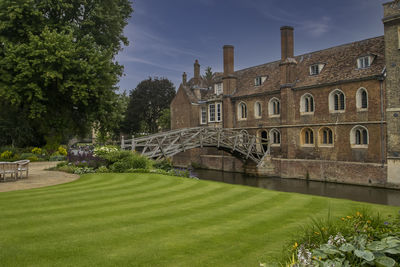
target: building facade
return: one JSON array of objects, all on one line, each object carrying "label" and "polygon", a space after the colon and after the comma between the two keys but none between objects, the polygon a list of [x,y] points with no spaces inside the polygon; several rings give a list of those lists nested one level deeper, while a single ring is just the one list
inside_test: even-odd
[{"label": "building facade", "polygon": [[180,165],[196,164],[202,167],[232,171],[243,171],[287,178],[303,178],[328,181],[395,187],[400,182],[400,7],[396,2],[384,3],[384,36],[372,38],[301,55],[294,56],[294,28],[287,26],[281,27],[281,60],[236,71],[234,69],[234,47],[229,45],[223,47],[224,72],[215,74],[212,80],[206,80],[200,76],[200,66],[197,60],[194,65],[194,77],[188,81],[185,73],[175,98],[171,104],[171,115],[172,129],[205,126],[243,129],[257,136],[269,139],[271,156],[265,163],[263,168],[258,168],[213,148],[196,149],[182,153],[174,157],[175,164]]}]

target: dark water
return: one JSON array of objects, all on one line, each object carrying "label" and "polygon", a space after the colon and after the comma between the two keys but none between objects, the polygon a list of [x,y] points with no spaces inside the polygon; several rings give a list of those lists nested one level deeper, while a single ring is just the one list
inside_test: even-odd
[{"label": "dark water", "polygon": [[196,177],[200,179],[218,181],[233,184],[237,184],[263,188],[277,191],[292,192],[336,198],[350,199],[350,200],[395,206],[400,206],[400,190],[388,189],[373,187],[362,186],[333,183],[310,181],[295,179],[270,178],[247,176],[241,173],[237,173],[197,169],[193,171]]}]

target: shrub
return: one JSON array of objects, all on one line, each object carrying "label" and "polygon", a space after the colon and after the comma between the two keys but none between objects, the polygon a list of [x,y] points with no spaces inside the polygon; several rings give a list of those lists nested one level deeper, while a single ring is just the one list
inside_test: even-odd
[{"label": "shrub", "polygon": [[117,152],[119,149],[115,146],[99,146],[94,148],[94,153],[92,153],[96,156],[100,156],[108,154],[112,152]]},{"label": "shrub", "polygon": [[133,153],[130,151],[120,150],[116,150],[118,151],[114,151],[97,156],[107,161],[107,165],[110,165],[125,158],[130,157]]},{"label": "shrub", "polygon": [[74,173],[75,171],[75,169],[77,168],[72,165],[63,165],[58,167],[58,164],[56,170],[65,172],[70,173]]},{"label": "shrub", "polygon": [[388,218],[385,222],[379,215],[373,216],[367,211],[357,212],[355,214],[335,220],[313,220],[313,223],[307,226],[303,230],[302,235],[292,241],[293,246],[287,245],[286,258],[291,258],[290,262],[286,262],[286,266],[362,266],[366,265],[371,266],[393,266],[400,261],[400,222],[399,218],[396,219]]},{"label": "shrub", "polygon": [[67,151],[63,146],[59,146],[57,151],[60,155],[65,156],[67,156]]},{"label": "shrub", "polygon": [[72,173],[76,174],[80,174],[78,175],[89,173],[95,173],[95,170],[93,168],[87,167],[75,167],[74,172]]},{"label": "shrub", "polygon": [[170,159],[164,159],[160,161],[156,161],[153,165],[153,167],[157,169],[161,169],[167,171],[172,170],[173,168],[173,167],[172,163]]},{"label": "shrub", "polygon": [[36,156],[30,156],[32,157],[28,157],[27,160],[31,160],[29,161],[31,162],[39,161],[39,158]]},{"label": "shrub", "polygon": [[98,173],[106,173],[110,172],[108,168],[104,166],[100,166],[96,171]]},{"label": "shrub", "polygon": [[67,158],[65,156],[61,155],[54,155],[54,152],[52,156],[50,156],[49,161],[63,161]]},{"label": "shrub", "polygon": [[34,147],[31,151],[33,154],[40,155],[42,154],[42,149],[37,147]]},{"label": "shrub", "polygon": [[4,151],[4,152],[0,154],[0,159],[11,159],[13,154],[14,153],[8,150]]},{"label": "shrub", "polygon": [[21,159],[28,159],[30,157],[35,157],[37,156],[33,153],[22,153],[20,156]]}]

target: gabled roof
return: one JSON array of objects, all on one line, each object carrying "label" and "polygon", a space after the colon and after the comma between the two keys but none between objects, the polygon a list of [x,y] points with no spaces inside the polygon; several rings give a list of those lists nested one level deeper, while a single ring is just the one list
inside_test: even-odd
[{"label": "gabled roof", "polygon": [[[330,48],[297,56],[294,58],[297,62],[296,71],[296,81],[294,88],[313,86],[360,79],[382,74],[385,65],[384,54],[384,38],[381,36],[373,38],[355,42]],[[280,89],[280,71],[279,67],[280,61],[275,61],[269,63],[236,71],[235,74],[238,79],[237,90],[233,97],[237,97],[262,93],[270,91],[275,91]],[[374,59],[371,66],[365,69],[357,69],[357,60],[360,56],[373,55]],[[314,64],[325,64],[320,74],[316,75],[310,75],[309,67]],[[267,80],[260,86],[254,86],[254,79],[258,76],[267,76]]]}]

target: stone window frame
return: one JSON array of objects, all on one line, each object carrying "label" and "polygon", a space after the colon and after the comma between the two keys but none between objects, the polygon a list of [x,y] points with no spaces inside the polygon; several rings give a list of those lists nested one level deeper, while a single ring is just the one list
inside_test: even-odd
[{"label": "stone window frame", "polygon": [[237,117],[239,121],[246,120],[247,120],[248,113],[247,108],[247,104],[243,101],[241,101],[237,106]]},{"label": "stone window frame", "polygon": [[[368,92],[366,88],[362,87],[361,87],[357,90],[356,95],[356,105],[357,111],[367,111],[368,109],[369,104],[368,97]],[[364,91],[365,93],[365,100],[362,94]]]},{"label": "stone window frame", "polygon": [[304,127],[306,128],[301,129],[300,134],[300,145],[303,147],[315,147],[315,136],[314,131],[313,129],[309,127]]},{"label": "stone window frame", "polygon": [[[269,135],[270,137],[268,130],[266,129],[261,129],[257,131],[257,137],[260,138],[258,143],[257,145],[257,149],[260,153],[262,151],[261,148],[261,146],[266,145],[268,146],[268,143],[269,141],[270,143]],[[261,141],[262,135],[263,131],[264,132],[267,134],[268,142],[265,142],[267,143],[263,143],[262,139]],[[267,151],[266,149],[265,152]],[[268,147],[267,148],[268,150]]]},{"label": "stone window frame", "polygon": [[256,76],[254,79],[254,86],[260,86],[267,80],[268,76]]},{"label": "stone window frame", "polygon": [[[372,64],[373,58],[375,58],[371,55],[364,55],[357,58],[357,69],[365,69],[369,68]],[[368,61],[365,60],[368,59]]]},{"label": "stone window frame", "polygon": [[223,94],[223,83],[221,82],[217,82],[219,83],[215,83],[214,89],[214,93],[217,95]]},{"label": "stone window frame", "polygon": [[262,105],[260,101],[256,101],[254,104],[254,116],[257,120],[258,119],[262,118]]},{"label": "stone window frame", "polygon": [[325,65],[324,63],[316,63],[309,66],[309,75],[311,76],[315,76],[320,74]]},{"label": "stone window frame", "polygon": [[361,125],[357,125],[353,127],[350,132],[350,144],[352,148],[368,148],[369,142],[369,132],[367,127]]},{"label": "stone window frame", "polygon": [[[346,109],[346,96],[344,92],[338,88],[336,88],[330,92],[328,97],[329,111],[331,113],[344,113]],[[337,95],[338,97],[337,99],[338,103],[337,102],[338,109],[336,109],[336,100],[335,96]],[[340,102],[342,102],[340,96],[341,95],[343,95],[343,103]],[[342,106],[341,104],[343,104],[343,108]]]},{"label": "stone window frame", "polygon": [[[333,131],[330,127],[324,126],[318,130],[318,146],[321,147],[334,147],[335,141],[335,136]],[[326,138],[327,140],[326,144],[325,141],[325,131],[327,134]],[[332,142],[328,142],[330,138]],[[329,136],[329,131],[331,134],[331,136]]]},{"label": "stone window frame", "polygon": [[[313,95],[310,93],[306,93],[302,95],[300,99],[300,115],[313,115],[315,110],[315,103]],[[305,111],[307,110],[307,105],[306,107],[307,99],[309,104],[311,99],[311,106],[310,104],[309,111]],[[310,110],[311,108],[311,112]]]},{"label": "stone window frame", "polygon": [[221,122],[222,120],[222,104],[221,102],[217,102],[215,103],[216,111],[216,120],[214,121],[218,122]]},{"label": "stone window frame", "polygon": [[273,128],[269,131],[269,135],[271,147],[280,147],[281,145],[281,134],[279,130],[275,128]]},{"label": "stone window frame", "polygon": [[[211,122],[215,122],[216,120],[216,103],[210,103],[208,106],[208,121]],[[213,106],[213,113],[211,107]],[[212,113],[213,115],[213,120],[212,117]]]},{"label": "stone window frame", "polygon": [[[207,124],[207,116],[208,118],[207,114],[208,116],[207,111],[207,107],[205,106],[201,106],[200,111],[200,124],[203,125]],[[205,111],[205,114],[203,114],[203,111]],[[206,116],[203,117],[203,115],[204,115]],[[204,118],[204,121],[203,119]]]},{"label": "stone window frame", "polygon": [[268,103],[268,111],[269,117],[280,117],[281,112],[280,101],[278,98],[274,97],[270,99]]}]

